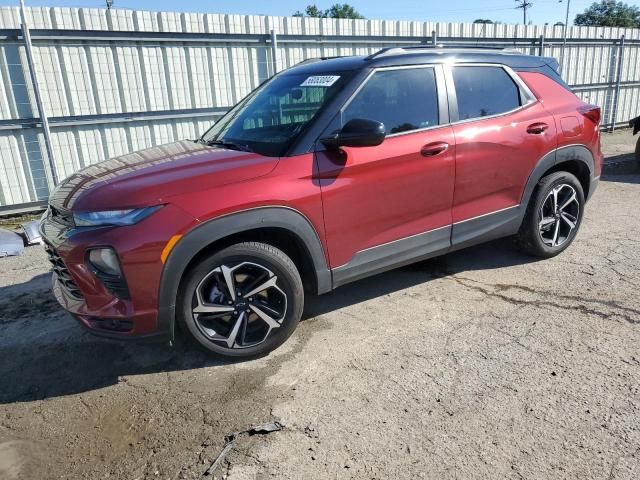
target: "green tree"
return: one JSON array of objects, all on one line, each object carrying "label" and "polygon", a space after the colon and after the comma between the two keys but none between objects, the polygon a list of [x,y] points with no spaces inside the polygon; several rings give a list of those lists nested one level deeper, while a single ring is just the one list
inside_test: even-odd
[{"label": "green tree", "polygon": [[594,3],[582,13],[577,15],[574,21],[575,25],[584,26],[633,27],[640,28],[640,8],[629,5],[621,1],[611,0],[602,0],[599,2]]},{"label": "green tree", "polygon": [[365,17],[359,14],[352,6],[345,3],[346,4],[335,4],[328,9],[325,13],[327,17],[332,18],[355,19],[364,19]]},{"label": "green tree", "polygon": [[299,11],[295,12],[292,16],[301,17],[307,16],[310,17],[316,17],[323,18],[327,15],[314,4],[311,5],[308,5],[305,10],[304,13]]},{"label": "green tree", "polygon": [[306,7],[304,13],[300,11],[295,12],[293,16],[302,17],[306,16],[310,17],[325,18],[333,18],[356,19],[364,19],[365,17],[359,14],[354,7],[348,4],[340,4],[336,3],[324,11],[318,8],[315,4],[309,5]]},{"label": "green tree", "polygon": [[494,24],[494,22],[492,20],[488,19],[477,19],[472,23],[477,24]]}]

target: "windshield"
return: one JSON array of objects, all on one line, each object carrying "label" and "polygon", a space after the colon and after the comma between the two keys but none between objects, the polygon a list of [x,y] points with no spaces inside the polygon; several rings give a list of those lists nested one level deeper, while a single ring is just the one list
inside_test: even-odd
[{"label": "windshield", "polygon": [[344,83],[344,75],[327,73],[319,75],[297,74],[279,75],[258,88],[225,115],[204,134],[201,140],[209,144],[218,144],[256,152],[268,156],[281,156],[326,103],[334,96]]}]

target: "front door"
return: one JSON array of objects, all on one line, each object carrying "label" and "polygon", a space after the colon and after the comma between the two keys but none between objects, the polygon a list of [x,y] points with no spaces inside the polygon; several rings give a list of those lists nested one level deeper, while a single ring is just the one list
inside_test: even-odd
[{"label": "front door", "polygon": [[444,81],[439,67],[407,67],[375,70],[341,111],[341,125],[356,117],[384,122],[387,137],[381,145],[373,147],[345,147],[338,151],[321,150],[316,153],[317,170],[316,175],[322,194],[328,250],[335,283],[339,284],[371,273],[433,251],[447,249],[450,243],[451,210],[454,190],[455,156],[453,129],[448,124],[445,96],[438,96],[438,88]]}]

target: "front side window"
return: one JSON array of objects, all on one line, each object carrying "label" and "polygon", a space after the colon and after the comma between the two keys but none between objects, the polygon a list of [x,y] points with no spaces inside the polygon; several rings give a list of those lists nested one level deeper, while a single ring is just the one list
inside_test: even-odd
[{"label": "front side window", "polygon": [[281,156],[300,133],[312,120],[320,110],[342,87],[348,78],[345,72],[318,75],[300,74],[289,74],[279,75],[257,89],[220,119],[212,128],[203,135],[202,141],[208,143],[220,142],[269,156]]},{"label": "front side window", "polygon": [[457,66],[452,69],[457,98],[459,119],[464,120],[495,115],[511,111],[519,107],[521,103],[519,88],[514,81],[503,68],[488,66]]},{"label": "front side window", "polygon": [[385,125],[385,130],[387,135],[426,128],[438,125],[438,106],[436,80],[433,68],[413,68],[410,69],[386,70],[375,72],[344,110],[342,117],[342,125],[355,118],[373,120],[381,122]]}]

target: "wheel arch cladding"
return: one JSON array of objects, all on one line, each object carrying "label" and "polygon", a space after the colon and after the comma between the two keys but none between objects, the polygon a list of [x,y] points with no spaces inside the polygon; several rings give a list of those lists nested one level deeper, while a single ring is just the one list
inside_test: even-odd
[{"label": "wheel arch cladding", "polygon": [[588,198],[591,192],[591,185],[594,180],[595,162],[592,154],[588,147],[581,145],[572,145],[559,148],[547,154],[537,163],[529,177],[523,193],[521,204],[525,210],[539,181],[545,176],[556,171],[566,171],[576,176],[583,187],[585,198]]},{"label": "wheel arch cladding", "polygon": [[317,293],[325,293],[331,290],[331,275],[320,239],[315,229],[307,218],[296,210],[286,207],[261,207],[258,208],[230,214],[207,221],[193,229],[180,239],[167,258],[161,277],[158,299],[158,330],[165,332],[173,339],[175,323],[175,310],[179,287],[184,274],[194,259],[209,247],[225,239],[237,237],[242,241],[249,239],[256,240],[255,235],[243,239],[241,234],[252,234],[263,231],[282,230],[297,239],[304,248],[313,271]]}]

